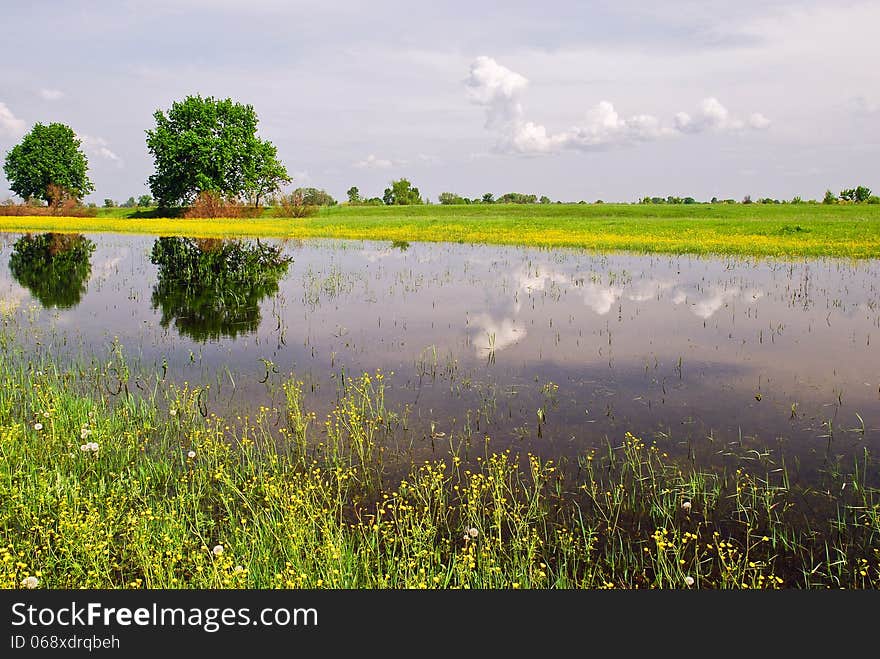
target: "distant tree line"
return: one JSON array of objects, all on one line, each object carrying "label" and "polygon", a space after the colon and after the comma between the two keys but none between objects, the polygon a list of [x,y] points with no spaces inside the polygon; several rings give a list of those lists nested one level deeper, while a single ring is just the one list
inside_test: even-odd
[{"label": "distant tree line", "polygon": [[508,192],[496,198],[493,193],[485,193],[480,197],[476,197],[472,199],[449,192],[443,192],[438,197],[440,204],[445,205],[468,204],[491,204],[495,203],[502,204],[532,204],[536,203],[547,204],[552,203],[551,199],[546,196],[539,197],[534,194],[529,194],[514,192]]},{"label": "distant tree line", "polygon": [[[738,203],[747,204],[756,203],[761,204],[815,204],[820,202],[813,199],[804,200],[800,196],[796,196],[789,200],[781,200],[769,197],[752,199],[751,195],[745,195],[741,201],[730,198],[722,199],[713,196],[709,202],[701,202],[690,196],[686,197],[669,196],[665,197],[642,197],[638,203],[643,204],[696,204],[700,203],[723,204],[734,204]],[[871,194],[870,188],[863,186],[859,186],[849,189],[845,189],[836,195],[829,189],[825,193],[822,203],[826,204],[849,203],[857,203],[880,204],[880,197]]]}]

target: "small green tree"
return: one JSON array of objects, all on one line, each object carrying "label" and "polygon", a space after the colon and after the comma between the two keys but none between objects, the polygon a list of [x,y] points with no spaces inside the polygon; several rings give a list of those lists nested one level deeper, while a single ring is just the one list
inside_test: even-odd
[{"label": "small green tree", "polygon": [[484,203],[494,203],[495,201],[493,193],[486,193],[484,194],[483,194],[481,199],[483,204]]},{"label": "small green tree", "polygon": [[116,206],[114,200],[109,198],[105,198],[103,202],[103,207],[106,208],[112,208]]},{"label": "small green tree", "polygon": [[24,199],[39,198],[52,205],[53,201],[49,186],[58,186],[71,196],[78,200],[95,189],[87,175],[88,161],[81,149],[81,142],[70,127],[60,123],[45,125],[37,123],[21,142],[10,150],[5,158],[4,171],[13,192]]},{"label": "small green tree", "polygon": [[536,195],[511,192],[503,195],[497,199],[497,203],[511,203],[528,204],[535,203],[539,200]]},{"label": "small green tree", "polygon": [[871,190],[865,186],[857,186],[854,191],[854,200],[858,203],[862,203],[867,201],[871,196]]},{"label": "small green tree", "polygon": [[391,183],[391,187],[385,189],[383,196],[383,202],[387,205],[415,205],[425,203],[422,199],[418,188],[413,186],[409,180],[402,178]]},{"label": "small green tree", "polygon": [[149,195],[141,195],[137,201],[137,207],[149,207],[153,205],[153,198]]},{"label": "small green tree", "polygon": [[823,198],[823,204],[833,204],[837,203],[837,196],[829,189],[827,189]]},{"label": "small green tree", "polygon": [[328,193],[324,190],[311,187],[305,188],[297,188],[293,193],[301,196],[302,201],[305,205],[316,206],[334,206],[338,202]]},{"label": "small green tree", "polygon": [[441,205],[457,205],[469,203],[469,200],[463,198],[459,195],[451,192],[443,192],[438,196],[438,200]]},{"label": "small green tree", "polygon": [[361,202],[359,190],[356,186],[352,186],[352,187],[348,189],[346,193],[348,200],[349,204],[355,205]]}]

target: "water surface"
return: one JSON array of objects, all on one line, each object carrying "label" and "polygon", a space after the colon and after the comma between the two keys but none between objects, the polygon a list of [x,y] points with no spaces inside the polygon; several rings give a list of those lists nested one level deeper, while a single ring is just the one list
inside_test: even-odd
[{"label": "water surface", "polygon": [[621,254],[453,244],[383,243],[364,241],[202,241],[107,234],[66,238],[6,234],[0,257],[0,296],[3,308],[24,329],[16,334],[28,351],[48,353],[63,363],[106,354],[117,340],[137,373],[210,386],[208,399],[213,411],[236,414],[283,401],[278,384],[292,374],[306,382],[307,404],[321,413],[331,406],[341,379],[380,369],[389,376],[388,403],[407,413],[405,441],[428,453],[430,444],[464,441],[537,453],[545,457],[572,458],[607,442],[618,445],[626,430],[656,442],[670,453],[710,462],[768,452],[809,476],[863,450],[880,448],[880,262],[805,259],[794,261]]}]

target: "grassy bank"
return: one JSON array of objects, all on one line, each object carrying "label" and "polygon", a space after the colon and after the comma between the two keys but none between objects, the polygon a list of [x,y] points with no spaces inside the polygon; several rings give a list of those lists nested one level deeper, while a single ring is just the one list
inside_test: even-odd
[{"label": "grassy bank", "polygon": [[532,457],[488,450],[469,462],[463,461],[453,436],[432,461],[415,461],[388,449],[399,418],[384,403],[385,378],[379,373],[349,380],[329,417],[320,420],[304,409],[301,386],[293,377],[284,384],[286,404],[278,408],[264,406],[233,422],[207,412],[198,388],[155,382],[130,396],[122,352],[64,372],[47,363],[35,364],[5,352],[0,359],[0,588],[131,588],[343,587],[356,588],[877,588],[880,584],[880,493],[865,482],[875,465],[868,454],[818,488],[802,490],[789,482],[784,463],[744,458],[740,467],[718,472],[675,463],[659,448],[626,434],[567,468]]},{"label": "grassy bank", "polygon": [[552,204],[548,205],[506,205],[357,207],[341,206],[322,209],[316,217],[301,219],[279,219],[268,215],[255,219],[217,219],[191,220],[148,217],[149,213],[110,208],[94,218],[24,217],[0,217],[0,231],[28,231],[123,232],[210,237],[254,237],[329,238],[413,241],[439,241],[652,252],[759,256],[880,258],[880,205],[752,204],[637,205],[617,204]]}]

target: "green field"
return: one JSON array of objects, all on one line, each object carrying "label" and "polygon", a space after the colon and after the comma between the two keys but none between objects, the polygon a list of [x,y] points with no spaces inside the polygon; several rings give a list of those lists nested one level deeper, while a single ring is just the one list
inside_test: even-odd
[{"label": "green field", "polygon": [[598,250],[755,256],[880,258],[880,205],[764,204],[702,204],[680,205],[590,204],[519,205],[483,204],[458,206],[431,205],[382,207],[344,206],[322,208],[316,216],[303,219],[276,218],[268,211],[259,219],[182,219],[149,217],[153,213],[128,209],[103,209],[93,218],[29,217],[0,217],[0,231],[30,231],[116,232],[211,237],[246,237],[327,238],[503,244],[545,247],[572,247]]}]

